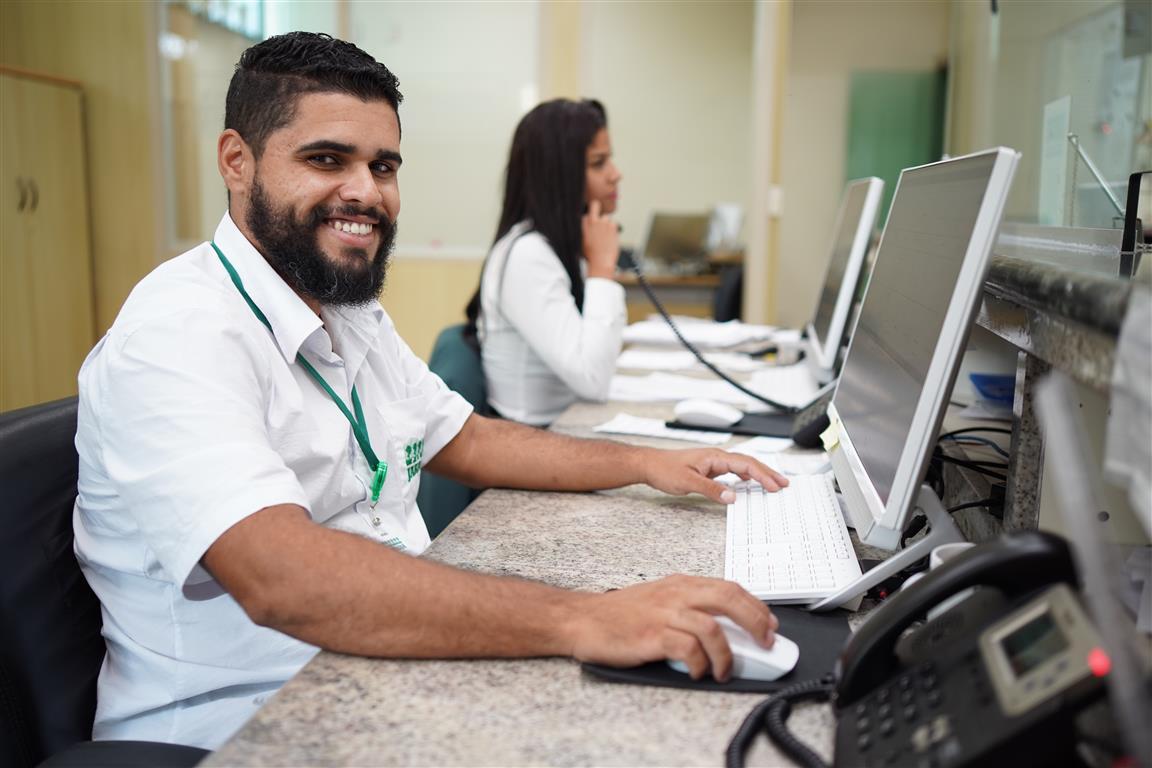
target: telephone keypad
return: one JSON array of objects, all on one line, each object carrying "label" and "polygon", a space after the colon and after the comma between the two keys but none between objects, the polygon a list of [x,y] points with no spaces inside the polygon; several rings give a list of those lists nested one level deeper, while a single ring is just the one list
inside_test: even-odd
[{"label": "telephone keypad", "polygon": [[[855,733],[853,743],[861,764],[871,766],[886,766],[899,764],[942,766],[950,763],[949,755],[957,753],[958,747],[951,719],[947,712],[941,710],[944,700],[939,675],[934,665],[930,663],[902,675],[880,688],[854,707]],[[973,692],[988,689],[987,681],[979,668],[970,669],[962,668],[959,673],[970,682]]]}]

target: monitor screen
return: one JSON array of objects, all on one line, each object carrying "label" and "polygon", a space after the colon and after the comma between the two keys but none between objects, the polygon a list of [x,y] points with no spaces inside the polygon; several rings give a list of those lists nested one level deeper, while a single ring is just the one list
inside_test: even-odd
[{"label": "monitor screen", "polygon": [[[901,175],[833,402],[833,412],[860,466],[849,467],[855,477],[861,469],[884,511],[897,516],[901,525],[922,478],[926,463],[980,295],[989,254],[1018,154],[1002,149],[906,170]],[[837,468],[837,477],[843,487],[845,480]]]},{"label": "monitor screen", "polygon": [[835,221],[830,257],[814,318],[809,328],[810,340],[823,368],[831,368],[843,339],[858,281],[866,271],[862,269],[877,215],[884,182],[876,177],[849,182]]},{"label": "monitor screen", "polygon": [[706,242],[711,220],[710,214],[682,214],[654,213],[651,219],[643,252],[643,259],[648,265],[678,271],[702,271],[706,266]]}]

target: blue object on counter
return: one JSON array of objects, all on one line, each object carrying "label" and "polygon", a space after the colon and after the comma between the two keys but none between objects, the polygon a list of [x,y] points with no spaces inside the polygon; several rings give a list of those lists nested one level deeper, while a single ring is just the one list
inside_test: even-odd
[{"label": "blue object on counter", "polygon": [[1014,396],[1015,384],[1015,375],[1001,374],[970,373],[969,377],[979,396],[986,400],[1012,405]]}]

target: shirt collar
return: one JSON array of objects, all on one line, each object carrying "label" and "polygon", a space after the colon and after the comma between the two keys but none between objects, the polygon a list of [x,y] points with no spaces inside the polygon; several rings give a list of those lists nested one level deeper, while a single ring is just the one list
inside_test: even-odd
[{"label": "shirt collar", "polygon": [[322,322],[278,274],[238,228],[227,211],[215,233],[214,241],[236,270],[247,293],[268,319],[275,340],[286,360],[294,361],[298,351],[308,337],[322,326]]},{"label": "shirt collar", "polygon": [[363,307],[346,307],[322,306],[322,315],[337,352],[343,360],[349,376],[354,380],[369,351],[376,343],[384,323],[385,312],[377,300]]}]

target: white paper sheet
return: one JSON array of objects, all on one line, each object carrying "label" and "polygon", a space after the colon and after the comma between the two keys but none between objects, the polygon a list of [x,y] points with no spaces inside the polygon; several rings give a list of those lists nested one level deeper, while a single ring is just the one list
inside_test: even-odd
[{"label": "white paper sheet", "polygon": [[746,410],[765,411],[765,406],[722,380],[696,378],[661,372],[657,372],[644,376],[630,376],[618,374],[612,377],[608,400],[635,402],[662,402],[677,401],[693,398],[703,398],[731,404]]},{"label": "white paper sheet", "polygon": [[[702,349],[722,349],[734,347],[751,342],[771,343],[777,329],[772,326],[744,324],[735,320],[724,323],[706,322],[677,322],[677,327],[686,340]],[[634,323],[626,327],[623,332],[623,343],[631,344],[679,345],[679,342],[666,322],[662,318],[658,320],[647,320]]]},{"label": "white paper sheet", "polygon": [[[628,348],[622,352],[617,361],[617,369],[664,371],[689,370],[693,369],[705,370],[692,353],[685,350]],[[709,362],[726,372],[750,372],[769,367],[771,363],[738,353],[710,352],[703,355]]]},{"label": "white paper sheet", "polygon": [[818,395],[821,386],[806,363],[798,363],[793,365],[773,367],[754,372],[751,379],[753,389],[783,404],[798,407],[808,406]]},{"label": "white paper sheet", "polygon": [[[827,453],[820,450],[805,450],[796,448],[790,438],[766,437],[755,437],[728,448],[732,452],[751,456],[788,476],[815,474],[831,471],[831,467]],[[739,482],[739,477],[730,473],[715,478],[721,482],[730,483]]]},{"label": "white paper sheet", "polygon": [[666,426],[662,419],[639,417],[623,413],[619,413],[612,419],[593,428],[594,432],[634,435],[679,440],[714,445],[720,445],[731,439],[732,433],[722,433],[670,428]]}]

